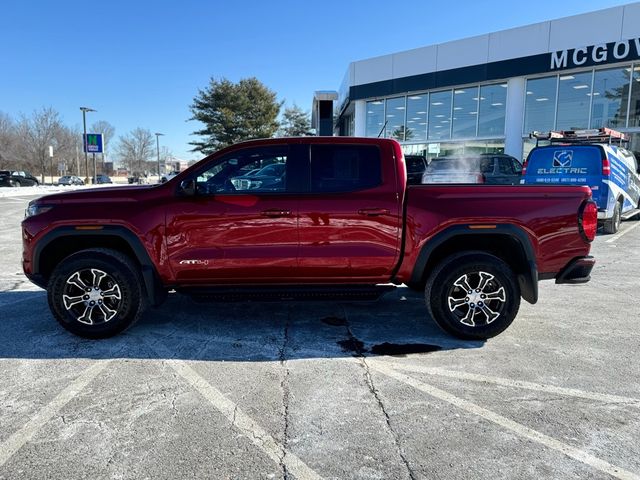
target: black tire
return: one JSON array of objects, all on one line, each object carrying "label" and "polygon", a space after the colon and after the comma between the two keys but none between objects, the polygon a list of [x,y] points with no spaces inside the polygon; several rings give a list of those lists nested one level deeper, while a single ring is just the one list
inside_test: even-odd
[{"label": "black tire", "polygon": [[146,294],[139,269],[130,258],[116,251],[107,249],[91,249],[78,252],[64,259],[54,270],[49,280],[47,291],[49,306],[55,318],[64,328],[78,336],[93,339],[109,338],[123,331],[135,323],[146,306]]},{"label": "black tire", "polygon": [[[463,252],[448,257],[439,264],[428,278],[425,288],[425,299],[429,313],[438,326],[446,332],[461,339],[486,339],[496,336],[508,328],[517,314],[520,304],[520,289],[516,276],[507,264],[495,256],[481,252]],[[462,288],[463,281],[471,290],[471,295]]]},{"label": "black tire", "polygon": [[608,234],[613,234],[617,233],[620,227],[621,219],[621,213],[622,207],[621,202],[617,201],[614,207],[613,217],[607,220],[603,224],[603,231]]}]

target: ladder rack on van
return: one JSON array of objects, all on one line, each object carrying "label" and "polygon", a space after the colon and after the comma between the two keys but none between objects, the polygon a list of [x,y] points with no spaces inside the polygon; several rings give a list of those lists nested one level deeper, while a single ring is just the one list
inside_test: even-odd
[{"label": "ladder rack on van", "polygon": [[592,129],[572,130],[541,132],[535,131],[529,134],[529,138],[536,139],[536,148],[542,139],[552,143],[573,144],[581,144],[604,143],[614,145],[621,145],[628,143],[629,137],[624,133],[611,129],[603,127],[604,128]]}]

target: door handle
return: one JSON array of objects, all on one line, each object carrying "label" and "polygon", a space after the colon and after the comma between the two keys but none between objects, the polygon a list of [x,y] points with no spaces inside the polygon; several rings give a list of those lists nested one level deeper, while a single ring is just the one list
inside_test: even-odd
[{"label": "door handle", "polygon": [[292,215],[290,210],[276,209],[269,209],[261,212],[261,216],[272,218],[284,217]]},{"label": "door handle", "polygon": [[369,216],[376,216],[387,215],[391,212],[387,209],[383,208],[368,208],[366,209],[362,209],[358,210],[358,213],[362,215]]}]

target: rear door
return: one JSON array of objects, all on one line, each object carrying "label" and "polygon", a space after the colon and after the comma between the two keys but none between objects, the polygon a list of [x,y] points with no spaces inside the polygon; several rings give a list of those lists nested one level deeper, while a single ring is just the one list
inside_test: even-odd
[{"label": "rear door", "polygon": [[373,282],[386,280],[396,264],[399,256],[400,236],[402,221],[401,201],[397,193],[399,189],[391,145],[323,144],[311,144],[310,149],[310,193],[299,198],[299,224],[300,242],[299,269],[301,276],[310,282],[345,281],[368,281]]}]

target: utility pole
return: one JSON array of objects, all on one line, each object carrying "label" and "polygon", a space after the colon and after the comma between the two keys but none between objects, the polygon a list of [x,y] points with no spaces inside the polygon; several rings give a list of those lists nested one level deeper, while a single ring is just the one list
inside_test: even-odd
[{"label": "utility pole", "polygon": [[84,132],[83,141],[84,146],[85,168],[85,181],[87,184],[89,180],[88,173],[89,173],[87,147],[87,142],[86,119],[86,112],[97,112],[93,109],[88,107],[79,107],[83,114],[83,128]]},{"label": "utility pole", "polygon": [[155,134],[157,142],[157,161],[158,179],[158,183],[161,183],[160,160],[159,143],[159,136],[163,136],[165,134],[161,133],[157,133],[157,131]]},{"label": "utility pole", "polygon": [[51,185],[53,185],[53,172],[54,174],[53,165],[53,146],[50,145],[49,148],[50,165],[51,179]]}]

